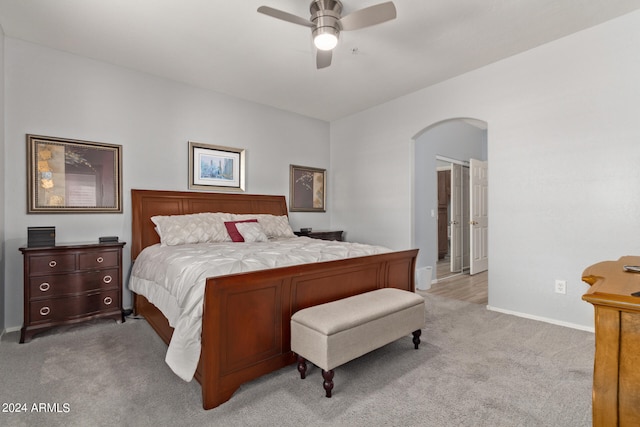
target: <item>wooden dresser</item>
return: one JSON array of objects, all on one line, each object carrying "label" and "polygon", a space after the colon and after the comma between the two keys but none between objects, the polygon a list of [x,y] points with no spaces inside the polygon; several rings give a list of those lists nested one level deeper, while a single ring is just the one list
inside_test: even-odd
[{"label": "wooden dresser", "polygon": [[623,265],[640,265],[640,256],[627,256],[615,261],[600,262],[589,267],[584,271],[582,279],[592,286],[582,299],[594,305],[595,311],[595,353],[593,395],[593,426],[640,426],[640,297],[632,296],[632,293],[640,291],[640,274],[623,271]]},{"label": "wooden dresser", "polygon": [[306,232],[304,233],[299,231],[293,233],[299,236],[303,236],[318,239],[324,240],[339,241],[343,241],[343,230],[337,231],[318,231]]},{"label": "wooden dresser", "polygon": [[62,245],[50,247],[24,247],[20,248],[24,258],[24,324],[21,330],[20,343],[28,342],[33,335],[55,326],[80,322],[96,318],[112,318],[118,321],[124,321],[122,307],[122,249],[125,242],[114,243]]}]

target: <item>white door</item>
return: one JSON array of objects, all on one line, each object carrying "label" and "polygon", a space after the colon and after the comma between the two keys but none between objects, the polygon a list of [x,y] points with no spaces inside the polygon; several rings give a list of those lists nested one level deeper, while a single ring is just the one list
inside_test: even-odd
[{"label": "white door", "polygon": [[463,267],[463,257],[462,234],[463,219],[462,198],[462,166],[458,164],[452,163],[451,175],[450,204],[450,272],[461,272]]},{"label": "white door", "polygon": [[488,162],[474,159],[470,159],[470,251],[470,273],[471,275],[488,270]]}]

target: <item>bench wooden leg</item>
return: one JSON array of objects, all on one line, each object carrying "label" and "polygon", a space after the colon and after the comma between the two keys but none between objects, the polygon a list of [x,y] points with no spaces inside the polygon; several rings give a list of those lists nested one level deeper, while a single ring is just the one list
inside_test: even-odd
[{"label": "bench wooden leg", "polygon": [[331,398],[331,392],[334,386],[333,381],[334,374],[334,370],[326,371],[323,368],[322,373],[322,375],[324,380],[323,385],[326,392],[326,396],[327,398]]},{"label": "bench wooden leg", "polygon": [[415,331],[411,334],[413,334],[413,338],[414,348],[417,349],[419,348],[421,332],[421,330],[420,329]]},{"label": "bench wooden leg", "polygon": [[305,379],[306,377],[306,372],[307,368],[306,359],[299,355],[297,357],[297,361],[298,363],[297,368],[300,374],[301,379]]}]

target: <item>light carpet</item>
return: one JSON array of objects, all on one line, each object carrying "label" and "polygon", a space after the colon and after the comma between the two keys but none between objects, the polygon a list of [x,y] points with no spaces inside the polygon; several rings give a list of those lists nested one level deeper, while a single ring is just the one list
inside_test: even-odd
[{"label": "light carpet", "polygon": [[[411,335],[337,368],[335,372],[333,398],[325,398],[319,369],[310,364],[307,379],[300,380],[295,364],[243,385],[228,402],[212,410],[202,410],[199,384],[194,381],[187,383],[176,377],[164,363],[165,345],[144,320],[129,319],[123,324],[104,321],[57,329],[36,336],[28,344],[18,344],[19,333],[5,334],[0,345],[0,404],[0,425],[7,426],[313,426],[566,426],[590,426],[594,336],[590,333],[489,311],[482,306],[421,293],[426,299],[427,324],[419,350],[413,350]],[[25,404],[26,412],[8,412],[10,404]],[[42,403],[52,412],[33,412],[33,405]]]}]

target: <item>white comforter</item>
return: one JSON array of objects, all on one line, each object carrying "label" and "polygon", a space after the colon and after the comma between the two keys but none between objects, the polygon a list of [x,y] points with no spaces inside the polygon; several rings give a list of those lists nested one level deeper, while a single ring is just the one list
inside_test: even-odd
[{"label": "white comforter", "polygon": [[165,361],[177,375],[186,381],[191,381],[196,370],[200,354],[201,319],[205,284],[208,277],[300,264],[334,260],[390,252],[388,248],[354,243],[318,240],[305,237],[296,237],[257,243],[204,243],[173,246],[163,246],[159,244],[145,248],[139,255],[134,264],[128,286],[132,291],[144,296],[164,313],[174,331],[166,356]]}]

